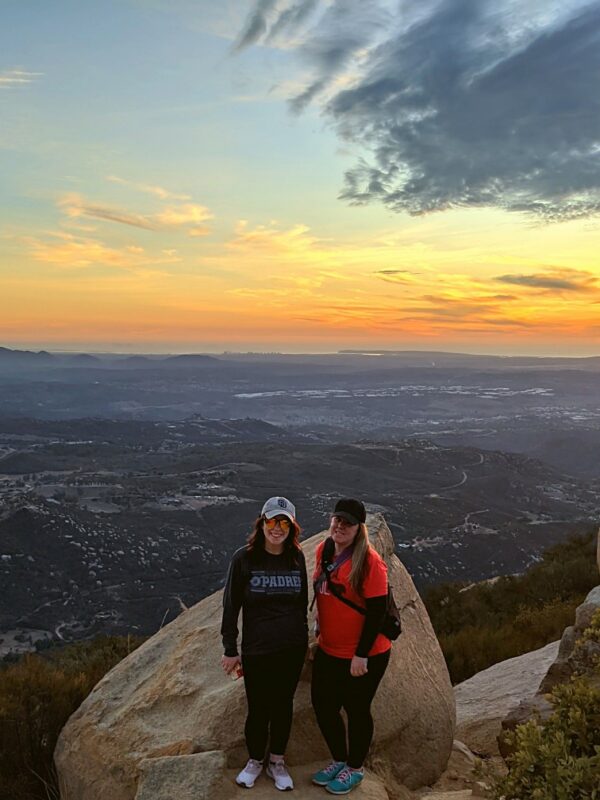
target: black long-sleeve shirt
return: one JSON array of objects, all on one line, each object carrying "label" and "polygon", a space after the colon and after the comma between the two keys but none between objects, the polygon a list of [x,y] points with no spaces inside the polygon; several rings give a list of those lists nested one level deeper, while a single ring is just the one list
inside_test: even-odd
[{"label": "black long-sleeve shirt", "polygon": [[238,620],[240,609],[242,610],[242,654],[247,655],[263,655],[302,645],[307,646],[308,640],[307,616],[308,592],[305,558],[301,551],[296,554],[285,552],[279,555],[270,554],[263,549],[251,552],[245,546],[233,554],[223,595],[223,614],[221,632],[225,655],[237,656]]},{"label": "black long-sleeve shirt", "polygon": [[356,649],[356,655],[360,657],[366,658],[376,639],[380,631],[383,620],[385,616],[387,605],[387,595],[383,595],[365,599],[366,612],[364,624],[359,642]]}]

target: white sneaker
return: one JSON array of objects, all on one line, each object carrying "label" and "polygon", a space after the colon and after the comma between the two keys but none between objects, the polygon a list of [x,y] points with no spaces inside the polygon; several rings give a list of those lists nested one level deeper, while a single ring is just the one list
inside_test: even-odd
[{"label": "white sneaker", "polygon": [[266,774],[274,780],[275,786],[280,791],[292,790],[295,787],[293,781],[282,759],[277,761],[270,761],[266,771]]},{"label": "white sneaker", "polygon": [[252,788],[256,780],[261,774],[263,767],[262,762],[250,758],[245,766],[236,778],[236,783],[247,788]]}]

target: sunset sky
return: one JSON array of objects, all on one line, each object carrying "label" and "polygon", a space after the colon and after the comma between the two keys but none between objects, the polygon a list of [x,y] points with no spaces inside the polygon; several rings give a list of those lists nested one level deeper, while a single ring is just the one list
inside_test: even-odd
[{"label": "sunset sky", "polygon": [[348,348],[417,349],[565,355],[600,354],[600,2],[542,0],[198,0],[2,0],[0,54],[0,347],[154,352],[245,350],[320,352]]}]

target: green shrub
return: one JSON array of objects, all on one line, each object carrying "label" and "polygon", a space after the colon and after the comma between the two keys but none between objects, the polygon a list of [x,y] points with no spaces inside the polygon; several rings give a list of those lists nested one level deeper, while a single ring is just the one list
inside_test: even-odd
[{"label": "green shrub", "polygon": [[575,647],[576,652],[579,648],[584,648],[588,643],[592,644],[600,644],[600,608],[597,608],[592,615],[589,625],[583,632],[577,641]]},{"label": "green shrub", "polygon": [[506,735],[506,739],[515,750],[507,760],[509,771],[506,776],[495,781],[493,796],[498,800],[600,800],[600,690],[594,687],[582,676],[566,684],[556,687],[549,697],[554,705],[554,711],[543,728],[533,720],[517,727],[515,731]]},{"label": "green shrub", "polygon": [[67,720],[106,672],[141,643],[142,639],[126,637],[105,637],[47,652],[43,655],[29,654],[16,663],[9,664],[0,669],[0,800],[50,800],[59,796],[53,762],[53,753],[60,731]]}]

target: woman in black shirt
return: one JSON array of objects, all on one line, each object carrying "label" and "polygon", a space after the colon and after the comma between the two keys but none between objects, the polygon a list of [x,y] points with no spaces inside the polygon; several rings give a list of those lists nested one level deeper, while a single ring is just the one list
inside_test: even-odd
[{"label": "woman in black shirt", "polygon": [[[234,675],[242,667],[248,707],[245,731],[249,760],[236,779],[238,784],[250,788],[262,771],[267,742],[270,746],[269,762],[266,771],[280,790],[293,789],[293,782],[285,766],[284,755],[291,728],[294,695],[304,661],[308,642],[307,621],[308,590],[305,560],[299,544],[300,527],[296,521],[294,505],[284,497],[273,497],[266,501],[246,545],[232,556],[223,597],[222,635],[224,650],[222,665],[226,673]],[[241,658],[237,651],[239,609],[242,609],[242,635]]]}]

